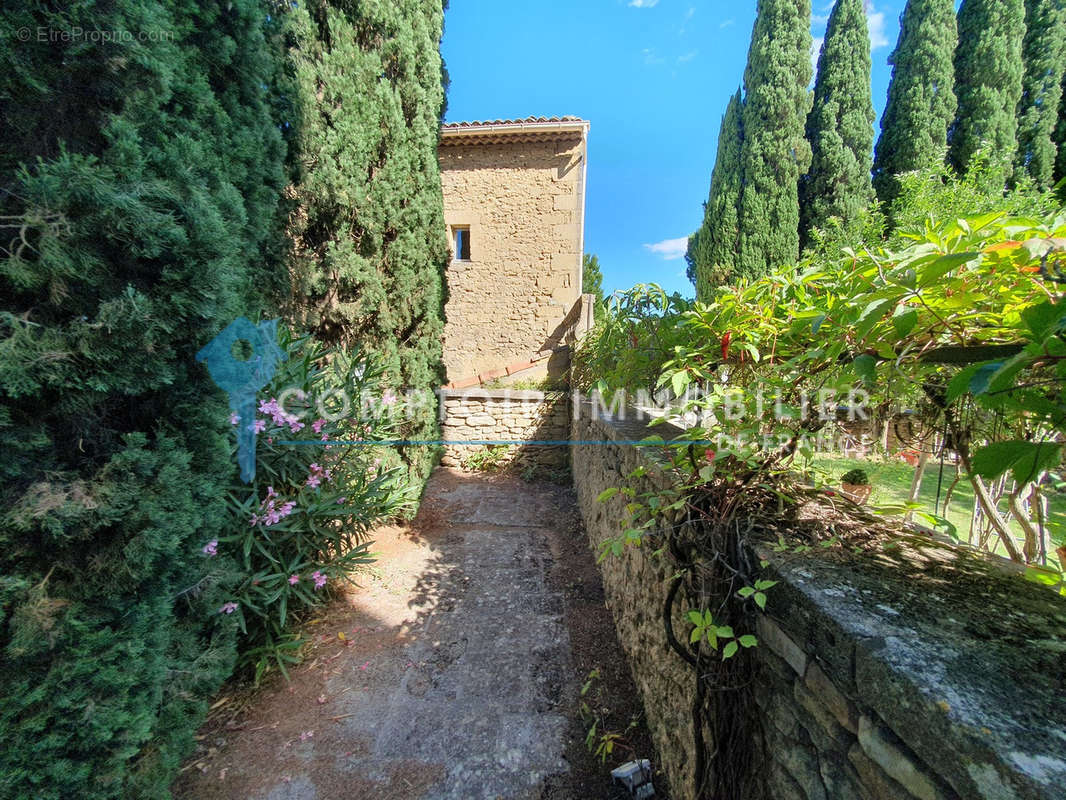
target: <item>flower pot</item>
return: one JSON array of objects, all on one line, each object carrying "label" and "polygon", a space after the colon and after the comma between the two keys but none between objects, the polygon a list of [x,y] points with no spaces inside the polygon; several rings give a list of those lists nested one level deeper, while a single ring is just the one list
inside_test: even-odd
[{"label": "flower pot", "polygon": [[848,499],[857,504],[863,504],[867,502],[872,492],[873,487],[869,484],[854,484],[842,483],[841,488],[842,492]]}]

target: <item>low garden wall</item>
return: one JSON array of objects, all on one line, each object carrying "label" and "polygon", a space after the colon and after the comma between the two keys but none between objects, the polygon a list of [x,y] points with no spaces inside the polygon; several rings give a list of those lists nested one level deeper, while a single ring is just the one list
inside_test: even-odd
[{"label": "low garden wall", "polygon": [[[1066,776],[1066,600],[995,562],[910,534],[902,534],[899,542],[879,553],[817,548],[803,554],[752,544],[752,558],[766,562],[765,577],[780,582],[767,592],[766,613],[757,619],[758,646],[749,651],[755,666],[748,706],[754,764],[741,800],[765,797],[777,800],[909,800],[1063,798]],[[672,567],[647,544],[607,557],[600,563],[609,605],[638,686],[672,799],[704,797],[695,785],[694,670],[668,646],[662,615]],[[598,553],[605,538],[617,536],[628,519],[620,495],[599,503],[596,498],[607,488],[629,485],[640,491],[663,485],[668,477],[653,467],[648,450],[627,444],[653,433],[670,438],[663,425],[647,430],[642,421],[591,420],[586,406],[575,415],[573,440],[605,443],[574,445],[571,455],[575,483],[591,546]],[[702,709],[705,758],[715,770],[715,743],[708,736],[720,697],[710,686]],[[673,628],[681,640],[690,628],[679,605],[673,612]],[[641,465],[649,471],[636,481],[625,477]]]},{"label": "low garden wall", "polygon": [[[462,466],[470,463],[471,457],[480,453],[483,458],[488,450],[500,463],[520,460],[546,467],[557,468],[566,465],[569,454],[565,443],[569,434],[569,404],[566,392],[547,392],[527,390],[443,389],[441,393],[441,421],[443,437],[447,443],[441,462],[447,466]],[[557,442],[562,444],[537,445],[532,442]]]}]

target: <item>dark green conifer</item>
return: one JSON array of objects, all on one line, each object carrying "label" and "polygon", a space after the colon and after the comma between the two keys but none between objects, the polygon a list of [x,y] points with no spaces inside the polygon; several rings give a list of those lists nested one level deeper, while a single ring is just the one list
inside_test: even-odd
[{"label": "dark green conifer", "polygon": [[862,0],[837,0],[829,19],[825,38],[819,58],[813,106],[807,118],[806,134],[812,150],[812,163],[809,171],[800,181],[801,244],[805,244],[811,231],[825,228],[830,218],[839,218],[843,233],[856,232],[874,196],[871,181],[874,112],[871,98],[870,77],[871,62],[869,34]]},{"label": "dark green conifer", "polygon": [[[358,348],[381,358],[392,386],[415,390],[423,402],[408,419],[403,435],[420,441],[440,438],[432,391],[443,384],[442,352],[444,284],[447,250],[437,152],[441,106],[444,101],[439,44],[444,21],[441,0],[406,0],[400,3],[352,4],[337,2],[302,4],[292,14],[295,45],[291,55],[301,127],[293,158],[292,259],[294,315],[324,342]],[[432,459],[428,448],[407,448],[404,455],[416,480],[427,475]]]},{"label": "dark green conifer", "polygon": [[1017,166],[1027,172],[1040,189],[1049,188],[1053,182],[1057,147],[1054,138],[1058,117],[1066,57],[1066,3],[1061,0],[1025,0],[1026,32],[1023,46],[1024,72],[1022,96],[1018,109],[1018,147]]},{"label": "dark green conifer", "polygon": [[949,159],[957,171],[964,172],[978,151],[987,150],[991,162],[1002,167],[1008,179],[1018,147],[1017,132],[1017,111],[1022,92],[1022,46],[1025,33],[1025,10],[1023,0],[963,0],[958,15],[959,42],[955,59],[955,90],[958,100],[958,111],[949,133]]},{"label": "dark green conifer", "polygon": [[[226,491],[236,473],[226,401],[194,354],[236,316],[271,312],[251,300],[277,284],[278,201],[284,184],[282,118],[273,109],[280,50],[277,30],[257,0],[205,0],[150,3],[138,0],[75,3],[4,3],[0,15],[0,86],[0,454],[0,797],[49,800],[164,797],[213,693],[233,668],[236,619],[217,612],[226,597],[226,564],[202,552],[228,518]],[[39,39],[36,33],[80,31],[87,35]],[[107,41],[90,41],[87,32],[115,32]],[[35,33],[27,42],[13,35],[21,28]]]},{"label": "dark green conifer", "polygon": [[908,0],[901,19],[901,30],[897,45],[889,59],[893,70],[874,159],[873,182],[879,198],[887,204],[894,199],[899,189],[895,176],[931,166],[943,161],[947,148],[947,132],[955,116],[957,104],[954,89],[954,58],[958,40],[953,0]]},{"label": "dark green conifer", "polygon": [[1057,150],[1054,174],[1054,182],[1057,183],[1066,178],[1066,74],[1064,74],[1061,90],[1057,125],[1055,129],[1054,138]]},{"label": "dark green conifer", "polygon": [[738,207],[741,183],[740,164],[743,134],[741,89],[730,99],[720,126],[716,159],[712,174],[708,200],[704,207],[704,219],[700,229],[688,243],[698,299],[707,300],[716,287],[728,281],[732,275],[736,262],[739,242]]},{"label": "dark green conifer", "polygon": [[740,161],[742,178],[739,205],[739,246],[734,275],[739,278],[753,278],[765,274],[775,267],[799,259],[799,225],[798,180],[810,167],[810,148],[804,136],[805,121],[810,105],[811,60],[810,0],[759,0],[744,79],[743,136]]}]

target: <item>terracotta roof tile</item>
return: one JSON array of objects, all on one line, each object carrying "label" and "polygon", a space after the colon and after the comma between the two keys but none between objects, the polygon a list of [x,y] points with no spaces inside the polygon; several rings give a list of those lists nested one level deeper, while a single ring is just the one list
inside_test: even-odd
[{"label": "terracotta roof tile", "polygon": [[489,121],[466,121],[446,123],[442,125],[442,129],[459,129],[474,128],[501,125],[508,125],[540,123],[579,122],[583,121],[579,116],[563,116],[541,117],[533,116],[516,119],[500,119]]}]

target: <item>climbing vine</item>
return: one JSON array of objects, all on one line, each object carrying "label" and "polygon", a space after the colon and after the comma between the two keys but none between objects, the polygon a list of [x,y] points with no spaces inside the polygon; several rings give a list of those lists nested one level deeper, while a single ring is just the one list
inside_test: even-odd
[{"label": "climbing vine", "polygon": [[[905,247],[844,252],[839,259],[802,262],[740,287],[721,287],[705,302],[686,303],[645,285],[618,296],[579,356],[579,377],[602,394],[604,407],[618,407],[618,392],[648,390],[665,410],[656,421],[679,424],[685,432],[673,438],[649,437],[645,445],[663,445],[655,457],[669,481],[641,493],[635,487],[649,468],[639,467],[626,485],[606,490],[600,500],[622,495],[630,518],[619,534],[604,541],[601,558],[623,554],[628,547],[651,545],[673,573],[664,597],[662,619],[669,645],[697,674],[693,710],[697,783],[711,796],[744,796],[744,781],[751,779],[751,716],[742,712],[752,667],[744,652],[758,643],[752,628],[774,587],[751,545],[760,540],[778,550],[852,547],[899,530],[906,506],[867,509],[819,481],[811,463],[816,450],[827,449],[842,423],[868,420],[901,403],[913,409],[919,425],[938,433],[941,447],[953,451],[996,537],[984,543],[1029,566],[1029,576],[1063,591],[1061,575],[1048,558],[1048,535],[1036,503],[1024,503],[1058,467],[1066,437],[1066,309],[1061,288],[1066,282],[1066,213],[1047,219],[1019,218],[1000,213],[936,224],[904,235]],[[1012,477],[1008,513],[1023,533],[1019,544],[985,483]],[[704,761],[704,726],[710,724],[714,767]],[[958,535],[944,519],[926,513],[938,532]],[[703,713],[707,691],[717,692],[709,724]],[[690,626],[683,636],[673,629],[679,617]]]}]

